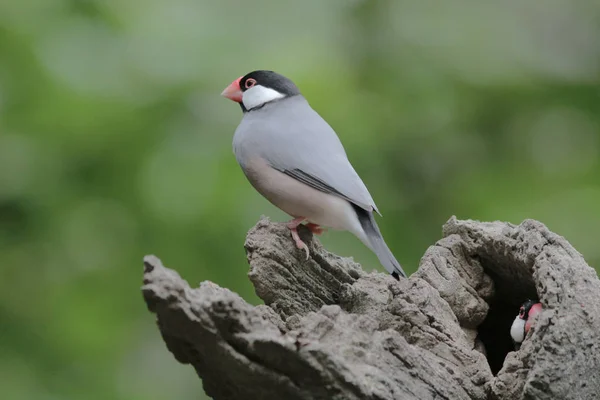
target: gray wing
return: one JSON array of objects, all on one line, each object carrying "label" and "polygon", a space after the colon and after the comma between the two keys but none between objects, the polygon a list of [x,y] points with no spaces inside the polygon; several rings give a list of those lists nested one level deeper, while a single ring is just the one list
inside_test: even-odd
[{"label": "gray wing", "polygon": [[274,168],[320,191],[338,196],[366,210],[379,212],[368,190],[348,160],[344,149],[334,130],[311,108],[303,97],[297,96],[274,104],[268,108],[247,113],[239,126],[234,139],[234,150],[241,164],[245,155],[259,155]]},{"label": "gray wing", "polygon": [[354,203],[357,201],[348,197],[343,193],[339,191],[334,187],[329,185],[317,177],[311,175],[304,171],[300,169],[293,169],[291,170],[281,169],[281,173],[282,172],[316,189],[329,194],[333,194],[345,199],[350,202]]}]

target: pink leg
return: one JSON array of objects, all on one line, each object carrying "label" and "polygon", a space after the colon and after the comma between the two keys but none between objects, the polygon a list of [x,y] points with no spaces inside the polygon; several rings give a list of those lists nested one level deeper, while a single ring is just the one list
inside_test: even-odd
[{"label": "pink leg", "polygon": [[306,254],[307,261],[309,257],[309,251],[308,247],[300,238],[297,231],[297,227],[304,222],[306,218],[302,217],[298,217],[287,223],[287,227],[290,229],[292,237],[298,249],[303,249]]},{"label": "pink leg", "polygon": [[320,235],[323,233],[324,233],[325,229],[321,227],[317,224],[311,223],[309,223],[305,225],[313,234]]}]

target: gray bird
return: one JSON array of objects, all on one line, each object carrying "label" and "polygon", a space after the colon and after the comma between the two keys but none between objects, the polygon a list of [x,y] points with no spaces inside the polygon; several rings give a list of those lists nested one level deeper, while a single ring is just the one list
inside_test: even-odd
[{"label": "gray bird", "polygon": [[338,230],[349,230],[377,255],[382,265],[397,279],[407,276],[386,244],[374,218],[373,212],[380,214],[371,195],[349,161],[344,148],[335,132],[321,116],[312,109],[295,84],[287,78],[272,71],[258,70],[236,79],[222,92],[223,96],[240,104],[244,115],[234,134],[233,149],[237,160],[247,178],[254,188],[274,205],[294,218],[287,225],[298,248],[304,250],[308,259],[308,248],[298,235],[297,226],[308,221],[307,227],[317,234],[322,233],[322,226]]}]

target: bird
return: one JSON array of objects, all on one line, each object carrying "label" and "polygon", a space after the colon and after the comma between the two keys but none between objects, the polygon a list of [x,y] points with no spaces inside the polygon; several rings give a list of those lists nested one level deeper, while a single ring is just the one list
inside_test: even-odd
[{"label": "bird", "polygon": [[242,118],[233,136],[233,151],[237,161],[250,184],[267,200],[293,218],[287,224],[297,248],[304,251],[308,260],[309,256],[308,246],[299,238],[297,227],[306,222],[306,227],[316,234],[322,234],[324,227],[353,233],[357,238],[376,254],[381,264],[397,280],[407,276],[387,245],[375,220],[374,213],[381,215],[370,193],[348,159],[345,149],[333,128],[314,110],[295,84],[289,79],[278,73],[268,70],[256,70],[236,79],[224,89],[221,95],[239,104],[242,111]]},{"label": "bird", "polygon": [[511,336],[516,349],[518,349],[529,331],[532,325],[534,317],[542,311],[542,304],[536,300],[527,299],[521,306],[518,314],[515,318],[511,326],[510,333]]}]

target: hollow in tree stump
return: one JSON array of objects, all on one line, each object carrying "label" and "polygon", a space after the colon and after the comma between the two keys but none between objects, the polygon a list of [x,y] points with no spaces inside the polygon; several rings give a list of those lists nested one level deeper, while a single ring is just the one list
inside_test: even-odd
[{"label": "hollow in tree stump", "polygon": [[[299,231],[312,252],[309,260],[296,248],[285,225],[262,218],[249,233],[245,245],[250,265],[249,277],[265,305],[251,306],[236,294],[207,280],[193,289],[173,270],[165,268],[155,256],[145,257],[143,294],[149,310],[155,314],[164,342],[179,362],[191,364],[203,380],[205,392],[215,399],[421,399],[506,399],[549,399],[600,399],[600,280],[572,245],[537,221],[527,220],[518,226],[500,222],[487,223],[450,219],[443,228],[443,238],[425,252],[417,272],[408,279],[397,281],[385,273],[363,271],[354,261],[327,252],[306,228]],[[537,297],[544,306],[519,351],[515,351],[508,331],[522,301]]]}]

